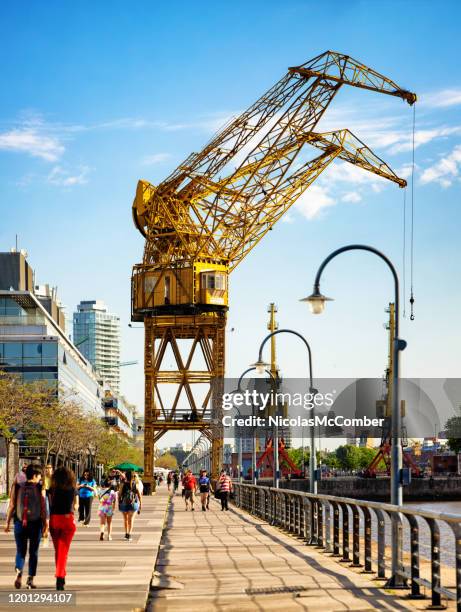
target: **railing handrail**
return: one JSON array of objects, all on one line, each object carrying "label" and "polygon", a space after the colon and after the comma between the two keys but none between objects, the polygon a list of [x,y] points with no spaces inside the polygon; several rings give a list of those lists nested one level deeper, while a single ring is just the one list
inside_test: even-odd
[{"label": "railing handrail", "polygon": [[312,494],[308,492],[277,488],[246,483],[234,483],[235,485],[263,490],[271,491],[278,494],[284,494],[310,498],[321,499],[332,502],[350,504],[379,510],[392,513],[398,512],[407,515],[412,515],[437,520],[442,520],[448,522],[452,522],[461,523],[461,515],[457,515],[448,513],[443,513],[426,510],[418,510],[405,506],[397,506],[389,503],[372,501],[336,496],[325,494]]}]

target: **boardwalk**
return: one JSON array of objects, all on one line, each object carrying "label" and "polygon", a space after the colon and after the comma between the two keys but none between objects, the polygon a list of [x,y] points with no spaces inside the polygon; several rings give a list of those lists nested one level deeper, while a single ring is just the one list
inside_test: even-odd
[{"label": "boardwalk", "polygon": [[[77,609],[100,611],[106,609],[118,612],[144,609],[163,525],[167,500],[166,495],[145,497],[143,513],[136,518],[132,543],[124,541],[123,523],[120,513],[116,511],[112,541],[99,542],[99,521],[95,507],[93,517],[89,528],[79,527],[71,547],[65,588],[76,593]],[[1,530],[0,535],[0,589],[13,591],[12,584],[14,580],[14,539],[12,533],[6,534]],[[54,553],[51,541],[50,548],[40,550],[38,573],[36,583],[40,588],[49,589],[54,588]],[[0,610],[20,609],[0,605]]]},{"label": "boardwalk", "polygon": [[[194,512],[185,512],[182,499],[178,495],[172,502],[156,565],[156,590],[152,592],[148,608],[149,612],[179,612],[200,610],[204,612],[219,610],[232,611],[308,610],[314,612],[340,610],[399,610],[416,609],[410,602],[385,592],[380,583],[321,552],[234,507],[228,512],[221,512],[217,503],[213,500],[211,512],[203,513],[198,506]],[[421,609],[428,605],[427,601],[418,603]]]},{"label": "boardwalk", "polygon": [[[425,609],[429,601],[412,602],[383,591],[382,584],[338,561],[330,556],[233,507],[227,512],[221,512],[218,503],[213,499],[210,512],[203,513],[198,506],[194,512],[186,512],[180,495],[173,497],[169,506],[166,487],[162,486],[155,496],[144,498],[144,512],[136,519],[133,543],[124,542],[120,513],[116,513],[113,542],[99,542],[98,537],[98,523],[96,515],[89,528],[79,527],[72,545],[66,587],[77,594],[77,609],[92,611],[108,609],[119,612],[144,610],[152,581],[147,612],[184,612],[245,611],[306,610],[311,612],[383,610],[406,610]],[[12,535],[0,532],[0,590],[12,590],[15,546]],[[54,587],[53,548],[41,549],[37,582],[39,588],[50,589]],[[0,612],[13,608],[0,605]],[[40,611],[57,609],[40,607]]]}]

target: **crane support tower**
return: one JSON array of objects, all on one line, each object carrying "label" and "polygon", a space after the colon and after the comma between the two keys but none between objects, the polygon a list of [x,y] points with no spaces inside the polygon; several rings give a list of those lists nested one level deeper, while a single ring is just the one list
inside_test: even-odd
[{"label": "crane support tower", "polygon": [[[142,179],[138,183],[132,210],[134,223],[145,239],[143,262],[134,266],[132,277],[132,321],[145,322],[145,481],[148,489],[153,483],[154,446],[166,431],[174,429],[197,429],[212,442],[212,475],[216,477],[222,458],[222,436],[219,380],[224,376],[226,313],[228,309],[228,276],[300,196],[335,159],[344,160],[404,187],[407,183],[347,129],[324,133],[316,132],[316,126],[342,86],[346,85],[398,97],[412,105],[417,96],[372,69],[346,55],[328,51],[301,65],[289,68],[287,74],[243,113],[231,121],[198,153],[193,153],[157,187]],[[210,387],[203,400],[197,401],[196,385]],[[167,351],[174,356],[174,369],[166,370],[165,357]],[[170,399],[162,395],[163,386],[177,385]],[[202,356],[200,369],[194,369],[193,363],[198,354]]]}]

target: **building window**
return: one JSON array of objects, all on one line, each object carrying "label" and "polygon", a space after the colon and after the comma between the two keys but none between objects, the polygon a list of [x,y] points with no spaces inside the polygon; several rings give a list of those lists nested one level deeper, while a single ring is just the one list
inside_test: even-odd
[{"label": "building window", "polygon": [[57,342],[48,342],[46,343],[42,343],[42,364],[50,366],[57,366]]},{"label": "building window", "polygon": [[41,365],[42,357],[42,343],[24,343],[23,348],[23,364],[27,366]]},{"label": "building window", "polygon": [[4,343],[4,365],[11,366],[18,366],[22,365],[22,343]]}]

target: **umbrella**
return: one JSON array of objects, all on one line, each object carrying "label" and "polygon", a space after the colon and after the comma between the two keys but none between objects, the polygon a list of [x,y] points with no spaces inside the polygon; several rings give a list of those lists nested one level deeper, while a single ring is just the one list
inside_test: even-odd
[{"label": "umbrella", "polygon": [[115,470],[116,469],[123,471],[129,471],[127,470],[138,472],[142,472],[143,468],[139,466],[129,462],[125,462],[115,466]]}]

